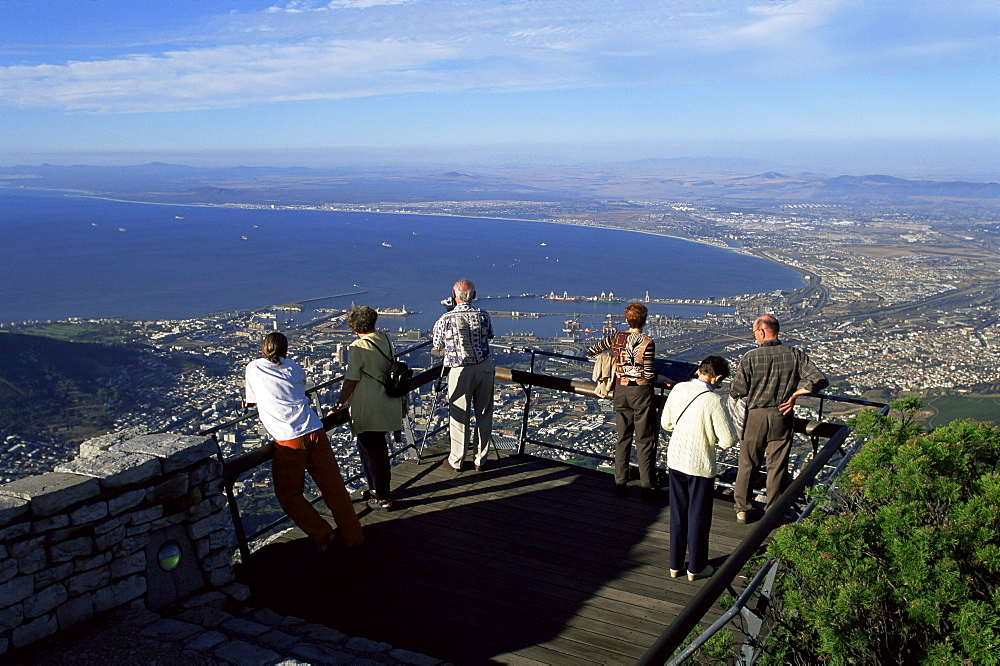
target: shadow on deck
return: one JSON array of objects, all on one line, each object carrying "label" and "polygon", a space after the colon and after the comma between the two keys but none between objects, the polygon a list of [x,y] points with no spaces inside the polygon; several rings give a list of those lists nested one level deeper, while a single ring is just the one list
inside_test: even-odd
[{"label": "shadow on deck", "polygon": [[[636,488],[627,498],[615,499],[612,479],[607,473],[529,456],[493,458],[482,474],[468,469],[458,474],[443,465],[444,447],[433,450],[419,465],[413,459],[393,467],[394,511],[374,513],[355,497],[368,542],[361,556],[349,559],[295,553],[294,544],[304,536],[296,529],[257,551],[236,571],[240,581],[252,588],[252,604],[328,625],[350,635],[364,637],[456,663],[635,663],[705,583],[668,578],[669,509],[665,500],[643,501]],[[710,560],[718,567],[753,527],[736,524],[731,502],[715,500]],[[714,609],[704,620],[709,624],[722,612]]]}]

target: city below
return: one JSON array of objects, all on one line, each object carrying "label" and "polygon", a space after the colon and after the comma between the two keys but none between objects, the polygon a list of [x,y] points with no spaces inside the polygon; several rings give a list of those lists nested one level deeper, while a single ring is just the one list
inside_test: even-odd
[{"label": "city below", "polygon": [[[746,204],[626,199],[598,210],[567,212],[535,202],[501,201],[294,205],[299,207],[524,219],[664,234],[725,247],[789,267],[804,277],[804,287],[790,291],[720,295],[716,298],[675,302],[720,307],[694,316],[653,316],[648,325],[659,358],[695,362],[709,354],[721,354],[734,363],[751,347],[750,322],[762,313],[773,313],[782,323],[781,340],[805,349],[832,381],[829,393],[885,401],[907,395],[921,396],[928,410],[919,417],[930,425],[966,417],[992,421],[1000,411],[1000,271],[996,201],[947,205],[923,199],[918,205],[864,203],[817,204],[772,200]],[[145,362],[100,381],[116,397],[103,403],[104,428],[53,416],[45,429],[0,428],[0,482],[50,470],[57,463],[74,457],[81,440],[112,430],[197,432],[240,415],[244,364],[256,357],[265,331],[291,329],[292,353],[316,385],[342,376],[352,335],[345,327],[346,307],[319,307],[308,300],[182,320],[75,319],[63,321],[4,322],[0,332],[80,341],[125,344],[145,350]],[[577,356],[619,320],[589,315],[565,316],[575,303],[650,300],[647,294],[577,294],[560,289],[515,296],[535,304],[527,311],[504,307],[506,294],[490,294],[490,285],[481,283],[479,304],[500,317],[559,317],[560,336],[538,337],[528,334],[497,337],[497,364],[520,367],[526,356],[501,350],[535,348]],[[582,449],[608,455],[614,448],[613,414],[605,401],[536,392],[531,428]],[[399,302],[365,302],[381,311],[379,326],[393,331],[397,351],[427,340],[430,331],[407,324],[419,312]],[[498,385],[497,428],[512,433],[517,429],[524,397],[518,385]],[[223,451],[228,457],[258,446],[266,436],[254,418],[249,427],[226,431]],[[589,380],[589,364],[550,361],[539,371]],[[347,428],[332,437],[351,474],[360,469]],[[322,409],[334,404],[337,384],[318,398]],[[410,365],[427,367],[431,359],[416,357]]]}]

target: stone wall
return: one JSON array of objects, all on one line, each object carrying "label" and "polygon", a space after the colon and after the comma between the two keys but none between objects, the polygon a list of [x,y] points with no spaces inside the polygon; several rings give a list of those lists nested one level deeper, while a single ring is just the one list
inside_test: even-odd
[{"label": "stone wall", "polygon": [[234,538],[215,441],[206,437],[161,434],[130,437],[110,435],[85,442],[77,459],[56,468],[52,473],[20,479],[0,486],[0,656],[101,613],[124,607],[156,609],[202,588],[223,586],[234,579],[232,564]]}]

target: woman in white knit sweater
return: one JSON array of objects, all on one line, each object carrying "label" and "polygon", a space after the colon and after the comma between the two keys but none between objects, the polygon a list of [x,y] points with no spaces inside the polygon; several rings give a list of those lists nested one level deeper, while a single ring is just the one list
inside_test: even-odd
[{"label": "woman in white knit sweater", "polygon": [[712,515],[712,502],[716,472],[716,447],[729,448],[738,441],[723,398],[714,391],[730,373],[728,362],[719,356],[709,356],[700,363],[696,378],[677,385],[670,391],[661,420],[664,429],[672,432],[668,449],[670,520],[670,576],[679,577],[687,552],[690,556],[687,568],[687,579],[692,581],[707,577],[714,573],[714,567],[708,563],[708,544]]}]

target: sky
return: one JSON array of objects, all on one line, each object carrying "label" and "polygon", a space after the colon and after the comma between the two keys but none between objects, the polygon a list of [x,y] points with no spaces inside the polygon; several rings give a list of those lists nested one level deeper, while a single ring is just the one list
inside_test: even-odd
[{"label": "sky", "polygon": [[708,156],[768,159],[817,168],[903,167],[1000,175],[1000,2],[987,0],[0,0],[0,164],[79,163],[131,164],[154,160],[208,165],[255,164],[320,166],[362,161],[615,160]]}]

